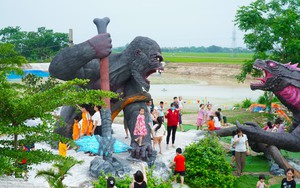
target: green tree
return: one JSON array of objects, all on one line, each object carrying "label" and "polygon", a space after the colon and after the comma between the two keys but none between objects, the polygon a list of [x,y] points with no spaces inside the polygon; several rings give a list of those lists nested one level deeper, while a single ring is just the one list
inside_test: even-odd
[{"label": "green tree", "polygon": [[66,176],[71,174],[69,171],[74,165],[83,163],[83,161],[79,161],[71,157],[65,157],[67,158],[63,158],[54,164],[53,165],[54,168],[52,168],[45,170],[38,170],[36,176],[34,177],[41,177],[45,178],[51,188],[66,188],[67,186],[63,184],[63,181]]},{"label": "green tree", "polygon": [[22,29],[18,26],[16,27],[7,27],[3,29],[0,30],[1,42],[2,43],[9,43],[15,45],[15,50],[19,52],[21,51],[21,49],[23,41],[26,37],[26,32],[20,30]]},{"label": "green tree", "polygon": [[21,56],[14,50],[14,46],[15,45],[7,43],[9,44],[0,43],[0,76],[3,81],[5,76],[4,73],[8,74],[12,71],[16,72],[20,74],[22,73],[22,69],[19,68],[22,66],[22,65],[27,63],[26,59],[22,56]]},{"label": "green tree", "polygon": [[185,182],[187,182],[190,187],[206,187],[225,188],[229,188],[233,187],[233,185],[235,178],[231,173],[232,169],[229,164],[225,159],[225,151],[223,147],[219,143],[218,136],[206,134],[206,138],[202,139],[197,143],[193,143],[187,146],[183,154],[186,159],[186,171]]},{"label": "green tree", "polygon": [[[52,143],[59,140],[60,136],[53,133],[55,126],[55,121],[51,113],[56,108],[63,105],[71,105],[88,103],[98,105],[104,105],[104,101],[99,99],[104,97],[113,98],[117,96],[116,94],[99,90],[88,90],[78,86],[83,86],[87,84],[88,80],[81,80],[77,79],[63,83],[50,79],[44,81],[40,79],[35,79],[30,77],[31,81],[26,81],[18,83],[7,81],[5,75],[9,73],[12,69],[17,70],[20,63],[24,62],[24,58],[17,56],[15,51],[12,50],[11,45],[5,45],[1,44],[0,49],[6,49],[5,54],[1,54],[0,63],[0,115],[0,143],[0,175],[4,173],[9,174],[18,171],[22,171],[22,167],[18,165],[21,160],[25,158],[31,164],[38,164],[42,162],[49,162],[59,157],[46,150],[37,150],[29,152],[25,152],[19,149],[20,144],[29,145],[38,142]],[[26,126],[25,121],[29,119],[35,119],[40,117],[41,123],[36,126]],[[20,61],[10,61],[10,54]]]},{"label": "green tree", "polygon": [[268,1],[262,0],[256,0],[256,1],[247,6],[243,6],[238,10],[235,18],[235,22],[241,31],[248,33],[244,35],[244,41],[249,49],[254,51],[253,60],[245,62],[242,67],[241,74],[236,77],[240,81],[244,81],[248,73],[254,76],[260,75],[260,73],[252,68],[253,63],[255,59],[272,59],[281,63],[296,62],[300,62],[300,1],[290,0],[272,0]]},{"label": "green tree", "polygon": [[37,32],[31,32],[21,31],[21,27],[8,27],[0,30],[0,41],[3,43],[9,43],[14,44],[16,51],[27,59],[36,61],[41,59],[43,60],[48,59],[54,56],[58,52],[65,47],[68,46],[68,34],[64,33],[53,32],[53,30],[47,29],[44,27],[37,28]]},{"label": "green tree", "polygon": [[208,47],[207,46],[207,51],[213,53],[222,52],[222,47],[217,46],[213,45]]}]

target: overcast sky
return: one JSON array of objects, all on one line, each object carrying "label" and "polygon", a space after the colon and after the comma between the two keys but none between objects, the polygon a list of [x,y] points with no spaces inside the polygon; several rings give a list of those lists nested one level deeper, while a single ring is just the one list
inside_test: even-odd
[{"label": "overcast sky", "polygon": [[[111,34],[113,42],[113,47],[123,46],[132,41],[137,36],[146,36],[155,40],[162,47],[204,46],[215,45],[225,47],[234,47],[233,38],[234,25],[233,21],[237,10],[240,6],[248,5],[254,0],[152,0],[49,0],[0,0],[0,29],[10,26],[20,26],[23,31],[37,31],[37,27],[45,27],[48,29],[52,29],[56,32],[68,33],[70,27],[73,29],[73,36],[75,44],[82,42],[97,34],[97,30],[93,22],[94,18],[110,17],[110,21],[107,31]],[[243,33],[236,28],[236,39],[235,46],[240,46],[245,47],[243,40]]]}]

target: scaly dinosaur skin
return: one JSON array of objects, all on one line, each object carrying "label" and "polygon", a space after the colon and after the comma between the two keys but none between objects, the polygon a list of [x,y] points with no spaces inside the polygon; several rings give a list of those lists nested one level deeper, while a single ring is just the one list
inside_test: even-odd
[{"label": "scaly dinosaur skin", "polygon": [[279,149],[284,149],[289,151],[298,152],[300,151],[300,125],[299,127],[300,119],[300,70],[297,66],[297,64],[291,65],[290,63],[286,64],[282,64],[271,60],[262,61],[264,60],[256,60],[253,66],[256,69],[264,71],[266,77],[259,78],[260,82],[251,84],[251,89],[254,90],[260,89],[266,91],[272,91],[277,97],[293,114],[293,124],[291,128],[288,133],[273,133],[267,132],[263,130],[258,126],[253,124],[248,124],[252,126],[238,125],[249,137],[249,138],[255,142],[262,143],[275,146]]},{"label": "scaly dinosaur skin", "polygon": [[[300,70],[297,66],[297,64],[292,65],[288,64],[281,64],[277,62],[269,60],[266,61],[258,60],[253,64],[254,68],[264,71],[266,76],[264,78],[260,78],[261,82],[259,83],[254,83],[250,85],[252,90],[260,89],[266,91],[272,91],[286,107],[290,110],[295,114],[299,114],[300,110]],[[296,123],[297,127],[299,123],[299,117],[295,117]]]}]

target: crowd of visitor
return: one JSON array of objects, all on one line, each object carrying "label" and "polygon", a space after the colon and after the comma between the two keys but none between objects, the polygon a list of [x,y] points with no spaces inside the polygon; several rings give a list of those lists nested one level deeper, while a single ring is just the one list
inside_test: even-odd
[{"label": "crowd of visitor", "polygon": [[[181,96],[174,98],[169,108],[165,108],[166,103],[161,100],[157,106],[153,105],[153,100],[146,102],[147,108],[140,108],[137,118],[135,128],[133,132],[134,140],[139,146],[143,146],[143,139],[147,134],[147,126],[150,126],[150,132],[153,142],[153,149],[156,150],[158,145],[158,154],[162,154],[162,148],[164,137],[166,135],[166,149],[169,149],[170,140],[173,148],[175,148],[175,143],[177,128],[178,127],[181,132],[185,132],[183,125],[183,113],[184,103]],[[79,139],[80,137],[88,135],[98,135],[102,136],[101,123],[100,106],[94,106],[93,110],[89,109],[87,105],[78,106],[81,111],[81,116],[75,115],[73,129],[73,140]],[[231,156],[231,166],[237,170],[237,178],[241,176],[245,167],[246,161],[246,156],[249,155],[250,150],[247,135],[243,133],[241,129],[232,132],[232,136],[230,146]],[[206,125],[209,131],[213,131],[221,129],[221,127],[226,126],[226,117],[223,116],[221,108],[219,108],[215,111],[212,104],[208,103],[209,104],[200,104],[198,111],[196,125],[196,130],[202,130]],[[175,157],[170,166],[171,169],[175,165],[174,175],[179,174],[180,176],[180,182],[183,186],[185,173],[185,160],[181,148],[177,148]],[[139,170],[134,174],[133,181],[130,187],[147,187],[147,180],[145,167],[143,165],[141,170]],[[285,129],[282,118],[277,118],[274,123],[269,121],[263,129],[266,131],[276,133],[284,133]],[[293,169],[288,169],[286,176],[282,181],[282,187],[294,187],[295,183],[293,179]],[[69,146],[61,141],[59,144],[59,154],[66,157],[66,152]],[[256,187],[260,188],[269,186],[265,182],[265,175],[260,175]],[[107,178],[107,187],[115,187],[115,180],[112,178]],[[126,140],[129,136],[128,126],[124,125],[126,136]],[[149,112],[149,119],[147,122],[144,115]],[[175,178],[173,182],[178,182]]]},{"label": "crowd of visitor", "polygon": [[[196,124],[197,126],[197,130],[203,130],[203,126],[206,124],[208,128],[209,131],[220,130],[222,126],[225,126],[227,122],[226,121],[226,117],[222,115],[221,108],[218,108],[217,111],[214,111],[212,107],[212,104],[206,104],[208,105],[202,104],[200,104],[199,107]],[[206,110],[205,108],[206,106]]]},{"label": "crowd of visitor", "polygon": [[263,129],[267,131],[268,132],[280,133],[284,133],[286,131],[286,127],[284,126],[283,121],[279,116],[275,121],[273,125],[272,122],[268,121],[266,126]]}]

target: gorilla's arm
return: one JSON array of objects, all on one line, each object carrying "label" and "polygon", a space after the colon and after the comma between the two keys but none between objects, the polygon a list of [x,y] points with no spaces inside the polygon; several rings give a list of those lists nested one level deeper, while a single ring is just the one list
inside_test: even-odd
[{"label": "gorilla's arm", "polygon": [[108,56],[111,52],[111,40],[109,34],[105,33],[106,34],[101,34],[94,37],[87,41],[71,47],[65,49],[53,59],[49,67],[49,71],[51,75],[57,78],[64,80],[70,80],[76,78],[92,79],[99,78],[99,61],[95,58],[102,58]]}]

